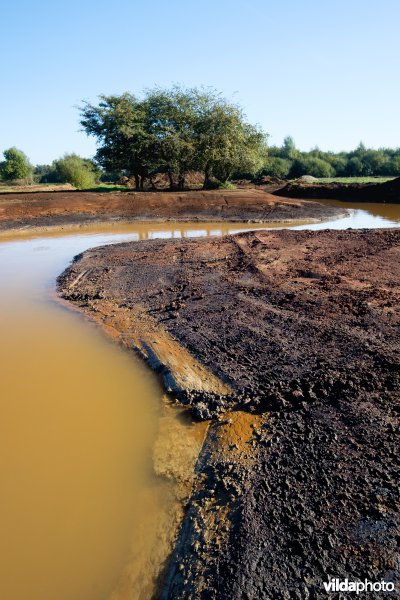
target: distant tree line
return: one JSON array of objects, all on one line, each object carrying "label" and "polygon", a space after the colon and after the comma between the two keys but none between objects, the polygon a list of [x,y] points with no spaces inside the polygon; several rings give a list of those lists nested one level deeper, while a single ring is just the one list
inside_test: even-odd
[{"label": "distant tree line", "polygon": [[42,165],[32,166],[28,158],[22,151],[13,147],[3,152],[5,161],[0,162],[0,180],[7,182],[14,182],[30,184],[35,183],[70,183],[75,187],[79,189],[86,189],[94,186],[99,179],[104,175],[100,169],[93,160],[82,158],[75,154],[66,154],[61,158],[55,161],[50,165]]},{"label": "distant tree line", "polygon": [[257,179],[263,176],[271,176],[283,179],[294,179],[304,175],[311,175],[317,178],[367,176],[400,176],[400,149],[381,148],[377,150],[366,148],[362,143],[352,152],[324,152],[317,147],[306,153],[297,149],[292,137],[286,137],[282,145],[267,147],[267,134],[257,126],[250,124],[239,106],[223,98],[215,90],[175,87],[168,89],[155,88],[138,97],[129,93],[110,96],[100,96],[97,104],[84,103],[80,110],[80,122],[85,132],[96,138],[98,147],[94,159],[86,159],[74,154],[67,154],[49,165],[32,166],[27,156],[15,147],[4,150],[4,161],[0,163],[0,180],[51,183],[70,183],[79,189],[92,188],[98,181],[116,181],[123,175],[134,180],[136,189],[143,189],[145,182],[160,173],[165,174],[171,188],[183,189],[189,172],[203,173],[204,187],[228,186],[231,179]]},{"label": "distant tree line", "polygon": [[400,148],[395,149],[383,148],[377,150],[366,148],[361,142],[355,150],[348,152],[326,152],[316,148],[308,152],[302,152],[296,148],[293,138],[286,137],[281,147],[273,146],[268,148],[268,157],[262,171],[262,175],[269,175],[284,179],[294,179],[304,175],[311,175],[318,178],[373,176],[400,176]]}]

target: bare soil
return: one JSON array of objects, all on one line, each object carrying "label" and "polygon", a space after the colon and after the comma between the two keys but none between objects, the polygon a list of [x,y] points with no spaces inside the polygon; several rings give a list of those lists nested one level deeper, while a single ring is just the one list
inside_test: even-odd
[{"label": "bare soil", "polygon": [[69,191],[73,191],[76,189],[72,185],[68,183],[60,184],[61,183],[53,184],[24,184],[9,182],[11,183],[1,182],[0,185],[0,194],[14,194],[27,193],[48,192]]},{"label": "bare soil", "polygon": [[400,203],[400,177],[386,182],[375,184],[358,184],[360,183],[345,184],[336,182],[321,184],[311,184],[297,181],[292,183],[289,183],[272,192],[278,196],[306,199],[333,199],[345,201],[367,202],[380,203]]},{"label": "bare soil", "polygon": [[196,468],[197,479],[177,543],[160,585],[160,599],[325,598],[323,583],[332,578],[398,582],[399,542],[398,448],[400,317],[400,230],[297,231],[257,231],[223,238],[136,242],[92,249],[79,256],[59,279],[59,294],[107,328],[129,347],[136,347],[163,376],[166,383],[180,401],[191,406],[194,416],[212,422]]},{"label": "bare soil", "polygon": [[18,230],[27,231],[57,227],[71,227],[107,221],[133,221],[137,220],[170,221],[207,221],[214,220],[264,222],[307,220],[318,221],[342,215],[343,211],[334,207],[329,207],[316,203],[277,197],[261,190],[250,189],[227,191],[198,191],[177,193],[159,192],[96,193],[92,192],[61,192],[4,194],[0,196],[0,233]]}]

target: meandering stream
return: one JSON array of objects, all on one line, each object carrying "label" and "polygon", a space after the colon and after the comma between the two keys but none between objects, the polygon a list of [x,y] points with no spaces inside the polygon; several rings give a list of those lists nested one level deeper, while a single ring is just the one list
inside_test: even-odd
[{"label": "meandering stream", "polygon": [[[220,235],[245,229],[266,228],[247,224],[140,223],[90,227],[79,231],[17,236],[0,239],[0,487],[0,597],[9,600],[84,600],[148,598],[153,584],[152,580],[168,550],[168,528],[174,520],[171,515],[175,509],[174,483],[155,473],[153,459],[155,442],[161,448],[174,445],[173,441],[186,436],[198,452],[202,438],[190,421],[168,405],[157,377],[136,356],[117,347],[94,325],[56,301],[54,297],[55,279],[77,253],[93,246],[129,240],[202,235]],[[324,224],[297,225],[302,228],[399,227],[400,205],[345,205],[352,210],[349,217]]]}]

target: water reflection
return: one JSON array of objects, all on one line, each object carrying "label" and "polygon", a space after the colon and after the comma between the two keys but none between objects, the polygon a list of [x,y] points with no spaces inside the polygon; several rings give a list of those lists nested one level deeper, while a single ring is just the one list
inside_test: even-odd
[{"label": "water reflection", "polygon": [[[162,392],[157,379],[140,361],[112,344],[92,325],[76,314],[61,307],[51,299],[55,278],[75,255],[90,247],[117,242],[202,236],[216,236],[245,230],[270,228],[262,224],[170,223],[133,223],[85,227],[79,230],[23,235],[0,239],[0,453],[0,475],[2,490],[0,501],[0,596],[9,600],[96,600],[109,597],[113,589],[115,598],[125,600],[150,595],[153,561],[162,562],[162,551],[152,552],[160,534],[154,523],[169,523],[169,503],[174,496],[163,480],[155,476],[151,461],[158,427],[186,440],[192,425],[180,419],[167,427],[163,410]],[[348,217],[321,224],[297,224],[294,229],[394,227],[400,223],[400,205],[348,204],[325,201],[351,210]],[[165,437],[157,440],[158,448],[171,447]],[[289,227],[277,222],[272,228]]]},{"label": "water reflection", "polygon": [[332,200],[319,200],[317,201],[331,206],[335,206],[349,210],[349,216],[324,223],[320,223],[304,226],[306,225],[295,226],[294,229],[302,229],[319,230],[328,228],[335,229],[345,229],[350,227],[354,229],[375,228],[398,227],[400,222],[400,204],[388,204],[343,202]]}]

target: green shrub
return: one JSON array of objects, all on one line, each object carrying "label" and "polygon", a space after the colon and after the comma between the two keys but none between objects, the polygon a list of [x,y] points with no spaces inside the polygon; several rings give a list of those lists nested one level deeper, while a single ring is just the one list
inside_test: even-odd
[{"label": "green shrub", "polygon": [[291,160],[286,159],[272,156],[268,158],[260,174],[262,176],[270,176],[275,177],[281,179],[285,179],[288,175],[291,168],[292,164]]},{"label": "green shrub", "polygon": [[0,164],[0,178],[6,181],[21,180],[32,181],[33,173],[33,168],[29,161],[28,157],[20,150],[14,147],[4,150],[4,155],[5,161]]},{"label": "green shrub", "polygon": [[236,188],[236,187],[233,183],[229,181],[225,181],[218,184],[218,189],[231,190],[237,189]]},{"label": "green shrub", "polygon": [[90,160],[82,158],[75,154],[69,154],[54,162],[54,168],[60,182],[70,183],[78,189],[92,188],[96,182],[96,176],[94,164]]},{"label": "green shrub", "polygon": [[74,171],[71,175],[71,179],[70,183],[78,189],[90,188],[94,186],[96,182],[94,173],[89,171],[83,168],[82,169],[78,169]]},{"label": "green shrub", "polygon": [[317,178],[326,178],[335,176],[335,169],[326,161],[322,159],[313,157],[304,156],[294,161],[290,173],[290,178],[297,178],[307,174]]}]

